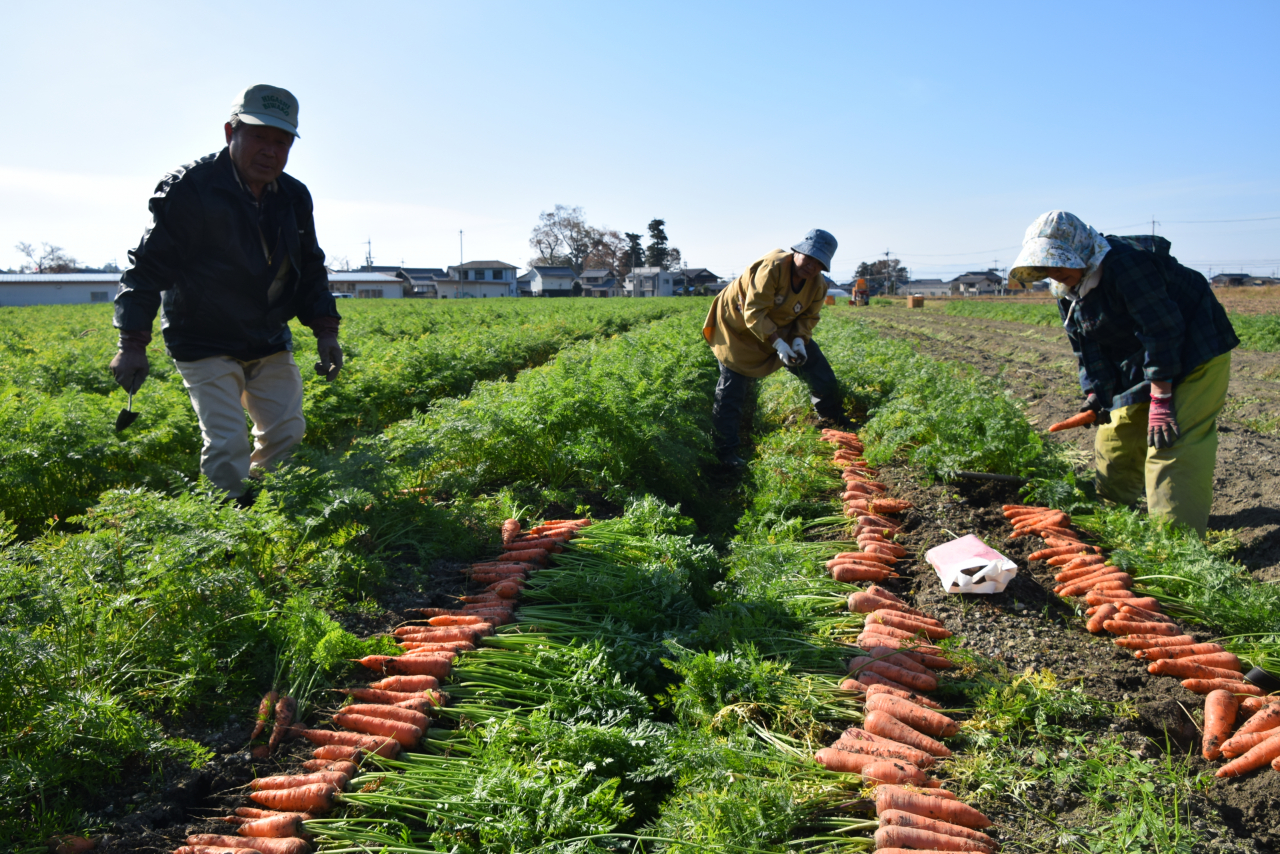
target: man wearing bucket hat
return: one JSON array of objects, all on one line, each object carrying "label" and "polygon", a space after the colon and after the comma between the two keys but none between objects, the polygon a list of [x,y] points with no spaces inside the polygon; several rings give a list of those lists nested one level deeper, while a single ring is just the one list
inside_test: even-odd
[{"label": "man wearing bucket hat", "polygon": [[767,376],[784,366],[807,385],[818,416],[837,425],[847,425],[836,377],[818,345],[812,338],[828,290],[823,272],[828,270],[838,242],[828,231],[815,228],[789,250],[775,249],[749,266],[736,280],[716,297],[704,323],[703,335],[721,365],[712,418],[717,455],[726,466],[739,467],[745,463],[738,455],[739,423],[742,407],[753,378]]},{"label": "man wearing bucket hat", "polygon": [[1009,277],[1026,282],[1048,278],[1079,366],[1079,379],[1086,398],[1080,411],[1096,412],[1095,467],[1099,495],[1124,505],[1135,505],[1145,496],[1149,514],[1184,524],[1203,534],[1208,524],[1217,446],[1216,418],[1225,403],[1230,369],[1230,352],[1240,341],[1203,275],[1178,263],[1169,253],[1171,244],[1163,238],[1103,236],[1071,213],[1051,211],[1034,220]]},{"label": "man wearing bucket hat", "polygon": [[[128,253],[133,266],[124,274],[115,303],[115,325],[120,331],[120,348],[110,366],[118,383],[132,393],[138,390],[150,371],[146,352],[156,311],[162,308],[163,338],[187,389],[200,424],[203,441],[200,471],[231,498],[245,493],[244,480],[285,460],[304,433],[303,389],[288,322],[295,317],[314,331],[319,354],[316,371],[333,381],[343,363],[337,338],[340,321],[315,233],[312,200],[306,186],[284,172],[292,144],[298,136],[298,103],[290,91],[258,84],[241,93],[224,128],[227,147],[165,175],[149,202],[152,221],[137,248]],[[246,432],[245,410],[253,422],[253,447]]]}]

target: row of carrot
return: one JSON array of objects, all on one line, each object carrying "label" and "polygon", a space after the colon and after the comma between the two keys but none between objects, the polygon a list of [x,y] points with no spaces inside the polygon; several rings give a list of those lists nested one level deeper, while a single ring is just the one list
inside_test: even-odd
[{"label": "row of carrot", "polygon": [[500,558],[470,565],[465,571],[470,580],[484,584],[483,590],[460,597],[461,607],[410,609],[422,614],[425,625],[404,625],[393,632],[403,653],[393,656],[367,656],[357,662],[384,676],[368,686],[334,689],[354,701],[331,714],[334,731],[292,726],[296,705],[291,698],[268,694],[260,704],[252,739],[257,741],[274,715],[269,742],[253,748],[257,757],[267,756],[286,738],[300,736],[316,744],[312,759],[303,764],[307,773],[260,778],[250,784],[249,798],[259,806],[237,808],[224,820],[236,826],[236,835],[204,834],[190,835],[174,854],[307,854],[311,837],[302,824],[334,808],[367,754],[395,758],[401,751],[416,748],[430,724],[429,710],[445,705],[449,696],[438,689],[450,674],[457,653],[475,650],[480,638],[493,633],[495,627],[513,621],[514,604],[527,576],[591,520],[550,521],[523,533],[517,520],[507,520],[502,531],[504,553]]},{"label": "row of carrot", "polygon": [[[1083,543],[1066,513],[1048,508],[1022,505],[1004,505],[1003,513],[1014,526],[1013,537],[1041,536],[1047,546],[1029,555],[1028,561],[1042,560],[1057,568],[1055,593],[1063,598],[1083,596],[1087,607],[1087,630],[1118,635],[1116,645],[1133,650],[1136,658],[1147,663],[1148,673],[1179,678],[1183,687],[1205,697],[1202,751],[1204,758],[1214,760],[1224,756],[1232,760],[1217,770],[1217,777],[1235,777],[1269,764],[1280,772],[1280,696],[1269,695],[1244,677],[1241,659],[1217,643],[1199,643],[1162,612],[1158,599],[1133,591],[1136,580],[1128,573],[1110,564],[1099,547]],[[1238,720],[1244,721],[1234,737],[1230,735]]]},{"label": "row of carrot", "polygon": [[[984,814],[961,802],[925,772],[953,753],[940,739],[957,734],[960,724],[940,712],[941,705],[926,694],[938,688],[936,672],[953,666],[943,650],[930,642],[951,636],[943,624],[874,583],[865,590],[849,594],[848,610],[865,614],[864,627],[856,642],[864,653],[849,661],[850,677],[842,682],[842,689],[861,692],[866,700],[863,727],[849,727],[832,746],[819,750],[814,758],[828,770],[858,774],[876,786],[876,811],[880,826],[874,834],[877,852],[963,851],[994,852],[1000,845],[982,830],[993,824]],[[887,497],[888,487],[875,479],[876,473],[862,458],[863,445],[855,434],[825,429],[822,439],[837,446],[833,462],[843,468],[845,516],[856,518],[855,536],[861,551],[839,554],[826,565],[833,578],[840,581],[878,581],[897,576],[891,568],[908,553],[892,539],[902,524],[889,517],[911,508],[910,502]]]}]

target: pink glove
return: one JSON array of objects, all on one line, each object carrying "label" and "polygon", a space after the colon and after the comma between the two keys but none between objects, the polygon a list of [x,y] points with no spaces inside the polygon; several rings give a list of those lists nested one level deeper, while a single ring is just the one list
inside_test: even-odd
[{"label": "pink glove", "polygon": [[1161,397],[1152,392],[1148,420],[1148,446],[1160,449],[1171,447],[1180,435],[1173,408],[1173,394]]}]

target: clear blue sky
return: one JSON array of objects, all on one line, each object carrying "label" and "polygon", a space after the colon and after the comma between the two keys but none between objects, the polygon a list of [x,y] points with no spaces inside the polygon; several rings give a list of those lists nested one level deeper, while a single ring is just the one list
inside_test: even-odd
[{"label": "clear blue sky", "polygon": [[523,266],[532,255],[527,239],[540,210],[580,204],[593,224],[638,232],[659,216],[687,262],[726,276],[816,226],[831,230],[840,240],[832,275],[846,281],[857,264],[889,249],[922,278],[1010,263],[1027,225],[1044,210],[1065,208],[1105,231],[1143,232],[1153,216],[1185,264],[1268,274],[1280,267],[1278,2],[876,3],[620,2],[189,2],[59,2],[7,4],[2,69],[8,126],[0,144],[0,269],[21,264],[14,243],[51,241],[88,264],[121,263],[146,226],[148,192],[167,170],[220,148],[229,105],[242,88],[261,81],[290,88],[300,99],[300,133],[288,170],[312,189],[322,247],[357,264],[370,237],[376,262],[440,267],[457,262],[462,228],[467,260],[498,259]]}]

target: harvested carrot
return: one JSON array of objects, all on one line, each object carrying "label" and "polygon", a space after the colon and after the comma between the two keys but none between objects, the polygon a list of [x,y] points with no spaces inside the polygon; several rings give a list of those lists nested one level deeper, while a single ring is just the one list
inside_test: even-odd
[{"label": "harvested carrot", "polygon": [[1056,595],[1064,598],[1078,596],[1092,589],[1101,589],[1101,585],[1111,581],[1123,582],[1131,585],[1133,580],[1128,574],[1118,570],[1112,571],[1104,571],[1055,587],[1054,591]]},{"label": "harvested carrot", "polygon": [[307,821],[313,818],[310,814],[303,812],[283,812],[251,807],[236,807],[233,812],[238,816],[253,820],[265,818],[270,818],[282,815],[297,815],[303,821]]},{"label": "harvested carrot", "polygon": [[1071,584],[1077,584],[1095,577],[1100,577],[1120,572],[1119,568],[1105,563],[1061,570],[1054,575],[1055,581],[1059,582],[1058,590]]},{"label": "harvested carrot", "polygon": [[[978,830],[896,809],[878,810],[877,818],[882,828],[897,827],[921,830],[949,837],[972,841],[979,844],[981,848],[972,850],[995,851],[1000,847],[994,839]],[[940,850],[960,850],[962,849],[943,848]]]},{"label": "harvested carrot", "polygon": [[1164,656],[1165,659],[1174,660],[1212,667],[1232,672],[1238,676],[1242,671],[1242,665],[1238,657],[1232,653],[1224,651],[1212,653],[1177,656]]},{"label": "harvested carrot", "polygon": [[513,518],[503,521],[501,528],[501,539],[504,544],[510,543],[512,539],[520,533],[521,525],[518,520]]},{"label": "harvested carrot", "polygon": [[941,704],[930,698],[914,692],[905,692],[886,686],[873,684],[865,687],[864,692],[868,697],[880,693],[886,693],[930,709],[941,709]]},{"label": "harvested carrot", "polygon": [[943,639],[951,637],[952,633],[946,629],[921,622],[916,618],[890,611],[877,611],[867,616],[868,623],[877,623],[915,633],[922,632],[932,639]]},{"label": "harvested carrot", "polygon": [[430,675],[440,678],[448,677],[452,670],[452,656],[422,655],[397,657],[387,656],[367,656],[358,662],[370,668],[391,675]]},{"label": "harvested carrot", "polygon": [[486,624],[482,618],[474,616],[447,615],[431,617],[427,621],[432,627],[472,626],[476,626]]},{"label": "harvested carrot", "polygon": [[519,562],[532,562],[544,566],[549,553],[547,549],[538,548],[506,552],[505,556],[507,560]]},{"label": "harvested carrot", "polygon": [[1227,669],[1209,666],[1192,662],[1187,659],[1161,659],[1153,662],[1147,667],[1148,672],[1158,675],[1168,675],[1183,678],[1206,679],[1225,679],[1229,680],[1239,678],[1239,672]]},{"label": "harvested carrot", "polygon": [[1093,545],[1087,545],[1082,542],[1079,537],[1074,532],[1069,536],[1057,536],[1051,535],[1043,538],[1046,547],[1053,548],[1072,546],[1078,547],[1083,546],[1096,552],[1101,553],[1100,547]]},{"label": "harvested carrot", "polygon": [[274,752],[288,730],[292,725],[297,709],[297,704],[294,698],[287,696],[281,696],[278,700],[275,707],[275,721],[268,744],[270,752]]},{"label": "harvested carrot", "polygon": [[312,772],[327,771],[344,774],[349,778],[355,777],[358,773],[359,769],[354,763],[346,760],[333,761],[321,759],[313,759],[303,762],[303,768]]},{"label": "harvested carrot", "polygon": [[894,610],[917,616],[924,616],[923,612],[902,603],[880,597],[867,591],[858,591],[850,594],[848,598],[848,610],[857,613],[870,613],[881,609]]},{"label": "harvested carrot", "polygon": [[503,599],[514,599],[518,597],[522,585],[517,584],[509,581],[505,581],[490,585],[490,589]]},{"label": "harvested carrot", "polygon": [[1194,693],[1205,694],[1220,688],[1230,691],[1235,694],[1247,694],[1257,696],[1263,696],[1264,692],[1256,686],[1242,681],[1223,679],[1208,679],[1188,678],[1181,681],[1181,685]]},{"label": "harvested carrot", "polygon": [[278,693],[273,690],[265,695],[260,702],[256,715],[255,724],[250,737],[250,741],[256,740],[263,732],[266,725],[270,720],[272,711],[278,699]]},{"label": "harvested carrot", "polygon": [[883,711],[919,732],[936,737],[945,737],[953,735],[959,731],[959,724],[947,716],[891,695],[872,695],[867,698],[866,707],[867,711]]},{"label": "harvested carrot", "polygon": [[867,686],[876,685],[881,685],[888,687],[909,692],[913,690],[908,686],[874,671],[865,671],[858,674],[858,680],[863,684]]},{"label": "harvested carrot", "polygon": [[440,697],[439,692],[428,694],[424,692],[401,692],[370,688],[356,688],[354,689],[332,689],[333,691],[345,694],[355,699],[368,703],[393,704],[408,700],[429,697]]},{"label": "harvested carrot", "polygon": [[[863,647],[874,659],[892,664],[921,675],[933,677],[933,671],[917,660],[899,652],[893,647],[875,647],[869,648]],[[860,659],[855,658],[851,661],[851,665]]]},{"label": "harvested carrot", "polygon": [[1121,603],[1119,606],[1122,619],[1141,621],[1145,620],[1155,622],[1173,622],[1171,618],[1161,612],[1137,606],[1130,603]]},{"label": "harvested carrot", "polygon": [[934,670],[952,668],[952,663],[941,657],[944,651],[940,648],[920,641],[918,637],[908,632],[881,625],[875,625],[865,628],[856,641],[861,648],[869,650],[876,647],[895,649],[914,658],[918,662]]},{"label": "harvested carrot", "polygon": [[836,750],[858,754],[878,759],[898,760],[908,762],[920,768],[931,767],[936,761],[932,755],[910,747],[885,740],[875,740],[868,734],[854,735],[844,734],[830,747]]},{"label": "harvested carrot", "polygon": [[403,722],[356,714],[337,713],[332,718],[334,724],[357,732],[375,736],[384,736],[392,738],[405,747],[414,747],[420,742],[424,729]]},{"label": "harvested carrot", "polygon": [[1027,561],[1046,560],[1056,557],[1066,555],[1077,555],[1089,553],[1091,549],[1096,550],[1098,547],[1091,547],[1080,544],[1066,546],[1046,548],[1037,551],[1027,556]]},{"label": "harvested carrot", "polygon": [[294,727],[292,732],[305,738],[318,746],[331,746],[335,745],[360,748],[367,752],[393,759],[399,753],[400,745],[394,739],[380,738],[348,732],[324,730],[301,729]]},{"label": "harvested carrot", "polygon": [[874,673],[916,691],[932,691],[937,689],[937,679],[930,674],[922,674],[876,658],[867,657],[853,659],[850,663],[850,675],[862,676]]},{"label": "harvested carrot", "polygon": [[865,565],[856,565],[846,564],[834,567],[830,571],[830,575],[834,580],[845,583],[852,583],[862,581],[881,581],[898,575],[887,568],[878,569]]},{"label": "harvested carrot", "polygon": [[[291,839],[248,838],[244,837],[209,834],[197,834],[186,837],[186,843],[190,846],[215,846],[234,849],[255,849],[263,854],[307,854],[311,848],[304,840],[295,838]],[[254,793],[253,797],[258,794],[268,793]]]},{"label": "harvested carrot", "polygon": [[1145,634],[1176,636],[1181,632],[1177,626],[1169,623],[1139,622],[1112,619],[1104,622],[1104,628],[1111,633],[1120,635]]},{"label": "harvested carrot", "polygon": [[1247,752],[1223,766],[1215,772],[1215,776],[1220,778],[1240,776],[1252,770],[1265,766],[1280,756],[1280,734],[1276,734],[1257,745]]},{"label": "harvested carrot", "polygon": [[918,828],[898,826],[882,826],[875,831],[874,840],[877,851],[916,850],[975,852],[994,852],[994,847],[972,840],[943,834]]},{"label": "harvested carrot", "polygon": [[887,589],[876,585],[872,585],[867,588],[867,592],[880,597],[903,604],[910,604]]},{"label": "harvested carrot", "polygon": [[402,675],[388,677],[370,684],[370,688],[399,692],[413,692],[439,688],[439,680],[435,677],[427,675],[407,676]]},{"label": "harvested carrot", "polygon": [[461,651],[470,651],[475,649],[475,643],[468,641],[451,641],[437,642],[415,641],[402,641],[397,645],[405,650],[407,654],[415,654],[431,652],[438,653],[453,653]]},{"label": "harvested carrot", "polygon": [[1059,567],[1067,567],[1074,568],[1075,566],[1100,565],[1106,562],[1106,558],[1099,554],[1082,554],[1078,552],[1074,552],[1051,557],[1046,561],[1050,566]]},{"label": "harvested carrot", "polygon": [[1099,607],[1098,611],[1089,619],[1086,625],[1087,630],[1092,633],[1100,632],[1104,630],[1104,623],[1118,613],[1116,606],[1112,604],[1106,604]]},{"label": "harvested carrot", "polygon": [[912,764],[901,761],[889,760],[878,760],[865,765],[861,770],[862,775],[868,780],[884,783],[924,786],[929,785],[929,779],[923,771]]},{"label": "harvested carrot", "polygon": [[1246,753],[1254,747],[1272,737],[1280,733],[1279,728],[1265,730],[1233,735],[1221,744],[1221,754],[1229,759],[1238,757]]},{"label": "harvested carrot", "polygon": [[888,713],[874,708],[866,714],[863,724],[863,729],[873,734],[882,736],[942,758],[950,756],[952,752],[945,745],[920,732]]},{"label": "harvested carrot", "polygon": [[905,557],[907,553],[905,549],[894,544],[873,542],[868,541],[860,544],[865,552],[873,554],[880,554],[900,559]]},{"label": "harvested carrot", "polygon": [[897,786],[882,785],[876,788],[875,797],[877,816],[891,809],[973,829],[989,828],[993,824],[984,814],[963,803],[940,795],[945,790],[937,790],[939,794],[917,792]]},{"label": "harvested carrot", "polygon": [[329,762],[343,760],[358,764],[364,759],[364,752],[362,748],[336,744],[327,744],[317,748],[311,753],[316,760]]},{"label": "harvested carrot", "polygon": [[1237,731],[1237,735],[1264,731],[1280,727],[1280,705],[1271,705],[1249,719]]},{"label": "harvested carrot", "polygon": [[858,561],[876,564],[883,564],[890,567],[898,561],[892,556],[866,552],[843,552],[838,554],[831,560],[827,562],[828,567],[843,561]]},{"label": "harvested carrot", "polygon": [[898,522],[875,514],[857,515],[857,520],[859,524],[864,526],[878,528],[896,532],[902,525]]},{"label": "harvested carrot", "polygon": [[1187,635],[1176,635],[1145,638],[1124,637],[1118,638],[1113,642],[1118,646],[1133,649],[1168,648],[1180,646],[1190,646],[1196,643],[1195,639]]},{"label": "harvested carrot", "polygon": [[896,514],[915,507],[912,503],[904,499],[888,498],[878,498],[874,499],[849,499],[844,502],[846,508],[862,513],[881,515],[886,514]]},{"label": "harvested carrot", "polygon": [[861,773],[864,767],[875,762],[882,761],[881,757],[874,756],[831,747],[827,747],[816,751],[814,759],[827,770],[845,773]]},{"label": "harvested carrot", "polygon": [[1208,643],[1195,644],[1170,647],[1155,647],[1137,650],[1134,657],[1141,660],[1153,661],[1158,659],[1192,657],[1217,653],[1225,652],[1224,648],[1218,644]]},{"label": "harvested carrot", "polygon": [[1210,692],[1205,698],[1202,755],[1207,760],[1217,759],[1222,753],[1222,745],[1227,741],[1236,718],[1239,705],[1235,696],[1230,692],[1219,689]]},{"label": "harvested carrot", "polygon": [[340,710],[340,714],[363,715],[397,721],[416,727],[425,731],[429,725],[429,720],[426,715],[409,709],[392,705],[368,704],[354,704],[344,707]]},{"label": "harvested carrot", "polygon": [[1048,428],[1048,432],[1052,433],[1075,428],[1086,426],[1095,422],[1097,418],[1097,414],[1094,410],[1090,409],[1052,425]]},{"label": "harvested carrot", "polygon": [[261,837],[282,838],[297,837],[302,832],[300,816],[296,813],[284,813],[277,816],[253,820],[240,824],[237,831],[239,835],[249,837]]},{"label": "harvested carrot", "polygon": [[562,539],[558,537],[545,537],[539,539],[513,543],[503,547],[507,554],[513,560],[525,560],[536,559],[535,552],[541,552],[544,559],[547,553],[555,553],[563,551]]},{"label": "harvested carrot", "polygon": [[314,772],[306,775],[281,775],[258,778],[251,781],[250,788],[254,791],[280,789],[290,789],[315,784],[329,784],[341,791],[349,780],[347,775],[334,772]]}]

